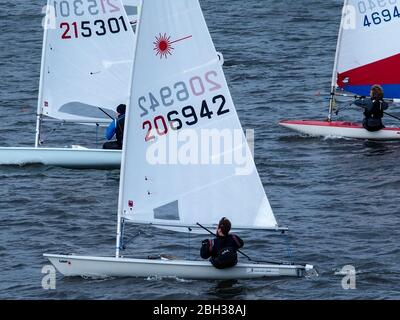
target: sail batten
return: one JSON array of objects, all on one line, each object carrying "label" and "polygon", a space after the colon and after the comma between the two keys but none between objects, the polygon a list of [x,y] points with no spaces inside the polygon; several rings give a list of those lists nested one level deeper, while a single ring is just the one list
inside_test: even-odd
[{"label": "sail batten", "polygon": [[131,222],[172,227],[195,227],[197,223],[210,226],[224,216],[229,218],[235,228],[277,230],[278,225],[264,190],[226,82],[224,73],[201,10],[198,0],[167,0],[159,1],[147,0],[142,5],[137,33],[135,59],[132,81],[132,94],[126,117],[119,205],[119,216]]},{"label": "sail batten", "polygon": [[389,99],[396,99],[400,98],[400,79],[398,71],[400,67],[400,44],[397,40],[400,35],[400,1],[388,1],[378,2],[372,6],[356,0],[346,0],[344,10],[345,13],[342,18],[338,49],[337,50],[337,66],[336,75],[338,88],[359,95],[368,96],[370,88],[373,84],[378,84],[382,86],[385,92],[385,97]]}]

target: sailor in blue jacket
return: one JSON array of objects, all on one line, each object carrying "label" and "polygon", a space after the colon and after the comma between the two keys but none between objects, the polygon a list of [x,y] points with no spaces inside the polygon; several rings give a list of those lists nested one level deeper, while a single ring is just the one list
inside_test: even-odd
[{"label": "sailor in blue jacket", "polygon": [[125,119],[126,105],[125,104],[121,104],[116,108],[117,114],[117,118],[113,120],[107,128],[105,136],[107,140],[111,140],[115,135],[116,139],[117,140],[107,142],[103,144],[103,149],[117,149],[121,150],[122,149],[123,141],[124,125]]}]

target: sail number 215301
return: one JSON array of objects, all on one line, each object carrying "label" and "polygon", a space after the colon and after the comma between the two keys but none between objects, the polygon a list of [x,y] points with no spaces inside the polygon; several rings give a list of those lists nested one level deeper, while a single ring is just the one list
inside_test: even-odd
[{"label": "sail number 215301", "polygon": [[95,16],[109,14],[122,11],[120,7],[120,0],[76,0],[72,1],[59,0],[51,2],[50,5],[53,8],[55,17],[63,17],[65,18],[75,16],[75,17],[90,16]]},{"label": "sail number 215301", "polygon": [[86,38],[94,36],[104,36],[109,33],[113,34],[118,33],[122,31],[128,31],[126,23],[123,16],[118,17],[120,18],[109,18],[107,21],[99,19],[92,22],[90,21],[81,21],[78,25],[78,22],[74,22],[70,23],[66,22],[60,22],[60,28],[62,29],[62,33],[61,38],[65,40],[66,39],[79,38],[81,37]]}]

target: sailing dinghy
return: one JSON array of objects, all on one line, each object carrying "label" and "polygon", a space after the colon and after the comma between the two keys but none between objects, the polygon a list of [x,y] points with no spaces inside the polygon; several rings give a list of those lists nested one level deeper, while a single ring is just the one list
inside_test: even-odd
[{"label": "sailing dinghy", "polygon": [[120,104],[128,104],[130,93],[130,81],[134,49],[134,34],[130,22],[136,13],[133,0],[126,0],[129,20],[121,0],[96,1],[76,1],[70,0],[60,1],[48,0],[44,32],[38,102],[35,147],[0,147],[0,165],[20,165],[37,163],[41,164],[77,168],[120,168],[122,150],[89,149],[82,147],[60,148],[42,148],[42,126],[45,121],[68,123],[75,123],[96,126],[106,126],[115,115],[115,109]]},{"label": "sailing dinghy", "polygon": [[386,99],[395,101],[400,99],[400,42],[396,40],[400,38],[400,3],[396,1],[370,1],[346,0],[344,4],[343,13],[339,33],[332,79],[328,120],[323,121],[307,120],[288,120],[282,121],[278,124],[301,133],[313,136],[336,137],[377,140],[400,140],[400,128],[392,127],[385,128],[378,132],[369,132],[358,123],[332,120],[335,109],[337,96],[369,96],[371,86],[377,84],[383,87]]},{"label": "sailing dinghy", "polygon": [[[208,261],[169,259],[132,259],[120,256],[124,246],[125,224],[149,225],[178,232],[204,233],[200,227],[213,228],[223,215],[232,221],[234,228],[242,230],[267,230],[278,231],[287,230],[278,225],[266,195],[234,106],[219,59],[217,55],[199,4],[198,0],[147,0],[143,3],[138,27],[132,81],[132,95],[127,114],[121,172],[116,247],[116,257],[108,257],[44,254],[64,276],[104,277],[170,277],[188,279],[249,279],[276,276],[301,276],[314,268],[310,265],[287,263],[239,263],[233,268],[218,270]],[[222,148],[213,147],[202,149],[202,162],[184,160],[154,163],[151,156],[153,148],[159,149],[156,153],[163,153],[162,146],[167,143],[168,153],[178,157],[187,154],[187,147],[194,147],[194,141],[207,131],[224,130],[225,135],[236,132],[239,138],[231,144],[225,139]],[[235,154],[245,155],[246,171],[241,173],[236,163],[212,161],[222,156]],[[178,150],[171,147],[172,139],[180,134],[194,138],[190,144],[180,135],[177,142]]]}]

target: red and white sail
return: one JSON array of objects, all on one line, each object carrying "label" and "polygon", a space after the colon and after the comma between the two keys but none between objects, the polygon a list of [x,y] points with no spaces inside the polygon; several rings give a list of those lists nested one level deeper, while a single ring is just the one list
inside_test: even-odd
[{"label": "red and white sail", "polygon": [[379,84],[384,88],[386,98],[400,98],[400,40],[400,0],[379,1],[375,0],[346,0],[344,8],[338,43],[336,66],[334,73],[337,86],[346,91],[361,95],[368,96],[372,85]]}]

